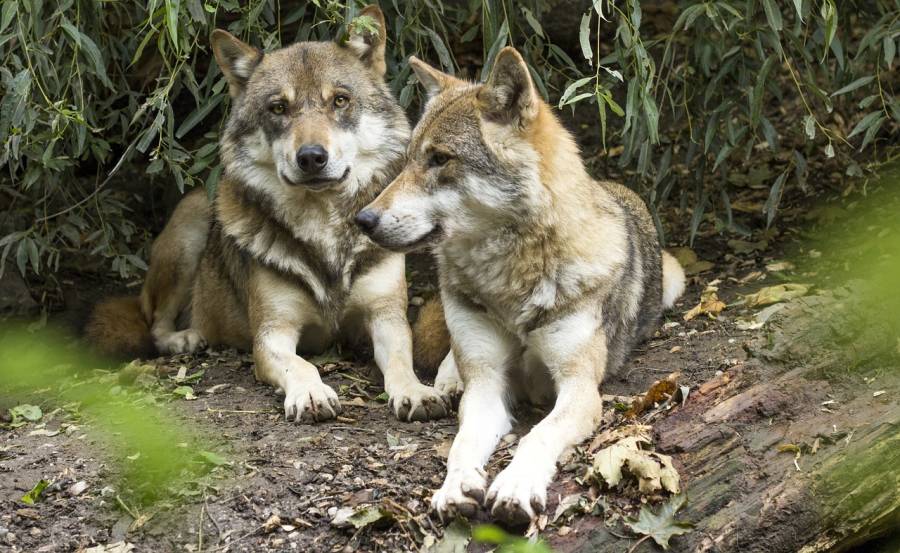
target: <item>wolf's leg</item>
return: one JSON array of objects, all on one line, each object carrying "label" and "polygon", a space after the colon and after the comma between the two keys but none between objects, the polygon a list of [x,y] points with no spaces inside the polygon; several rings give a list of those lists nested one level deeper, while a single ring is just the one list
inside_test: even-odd
[{"label": "wolf's leg", "polygon": [[376,363],[384,375],[385,389],[390,398],[391,407],[398,419],[409,421],[416,420],[420,421],[445,417],[450,413],[450,402],[433,388],[422,384],[414,373],[412,355],[412,335],[406,316],[406,290],[404,257],[400,255],[390,255],[361,276],[354,284],[350,300],[351,308],[360,310],[364,315],[367,330],[371,338]]},{"label": "wolf's leg", "polygon": [[150,267],[141,294],[142,311],[151,324],[151,332],[156,348],[163,354],[190,352],[205,346],[205,340],[196,329],[176,330],[178,317],[189,308],[194,280],[209,235],[209,204],[204,191],[198,190],[185,196],[178,204],[166,226],[154,242],[151,252]]},{"label": "wolf's leg", "polygon": [[454,398],[460,397],[463,392],[464,388],[453,353],[451,350],[440,365],[435,380],[435,389],[442,394]]},{"label": "wolf's leg", "polygon": [[435,389],[420,383],[413,370],[411,332],[404,313],[394,309],[394,312],[373,314],[369,321],[368,328],[371,336],[376,364],[380,367],[384,375],[385,389],[390,399],[390,405],[398,419],[409,421],[422,421],[447,417],[451,411],[449,398],[445,398]]},{"label": "wolf's leg", "polygon": [[454,357],[465,385],[459,408],[460,427],[451,447],[447,463],[447,475],[442,487],[432,496],[431,507],[445,520],[458,514],[473,516],[485,497],[486,477],[483,467],[493,452],[500,438],[511,429],[511,417],[506,404],[507,391],[506,371],[517,350],[513,337],[498,327],[483,314],[460,307],[455,301],[445,302],[449,327],[454,340]]},{"label": "wolf's leg", "polygon": [[557,388],[557,399],[551,412],[520,440],[514,459],[494,480],[488,493],[488,503],[492,504],[492,515],[496,518],[515,524],[525,523],[546,506],[546,490],[556,471],[556,462],[564,451],[589,436],[601,419],[602,405],[599,387],[606,356],[605,337],[591,313],[577,312],[536,331],[529,336],[529,347],[548,368]]},{"label": "wolf's leg", "polygon": [[337,395],[330,387],[323,383],[316,367],[298,355],[296,350],[303,327],[318,321],[318,311],[315,302],[301,289],[265,268],[254,267],[251,274],[248,298],[249,315],[253,344],[256,377],[260,380],[282,389],[285,394],[284,406],[286,419],[306,422],[333,419],[341,412],[341,406]]}]

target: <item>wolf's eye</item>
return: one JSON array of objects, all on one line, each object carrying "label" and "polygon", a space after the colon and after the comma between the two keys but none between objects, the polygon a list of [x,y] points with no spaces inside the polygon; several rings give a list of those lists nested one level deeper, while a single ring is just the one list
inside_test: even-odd
[{"label": "wolf's eye", "polygon": [[349,97],[343,94],[339,94],[334,97],[333,102],[335,108],[342,108],[346,107],[349,103]]},{"label": "wolf's eye", "polygon": [[450,160],[450,156],[443,152],[433,152],[428,159],[428,163],[429,167],[439,167],[444,165]]},{"label": "wolf's eye", "polygon": [[269,108],[270,112],[276,115],[281,115],[285,112],[286,108],[285,104],[281,101],[277,101],[270,104]]}]

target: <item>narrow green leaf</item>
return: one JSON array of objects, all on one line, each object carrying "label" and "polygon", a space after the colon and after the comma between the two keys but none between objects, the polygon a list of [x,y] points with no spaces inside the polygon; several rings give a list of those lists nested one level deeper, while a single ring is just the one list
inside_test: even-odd
[{"label": "narrow green leaf", "polygon": [[208,116],[211,111],[221,104],[225,97],[224,95],[217,95],[210,98],[200,107],[195,110],[184,120],[175,133],[175,137],[180,139]]},{"label": "narrow green leaf", "polygon": [[577,90],[581,87],[594,79],[594,76],[589,76],[577,80],[568,85],[563,94],[560,98],[559,103],[559,107],[566,105],[568,98]]},{"label": "narrow green leaf", "polygon": [[0,34],[4,31],[16,15],[16,4],[18,3],[14,0],[8,0],[4,2],[1,9],[0,7]]},{"label": "narrow green leaf", "polygon": [[751,99],[751,126],[754,130],[758,126],[762,108],[763,100],[765,93],[765,88],[769,73],[776,60],[775,55],[770,55],[765,61],[759,71]]},{"label": "narrow green leaf", "polygon": [[451,55],[444,42],[438,34],[432,29],[428,27],[427,32],[434,48],[437,53],[443,69],[450,74],[454,74],[455,73]]},{"label": "narrow green leaf", "polygon": [[481,79],[482,81],[486,80],[492,68],[495,59],[500,50],[506,45],[509,33],[508,21],[504,20],[490,49],[485,57],[485,63],[481,73]]},{"label": "narrow green leaf", "polygon": [[894,57],[896,53],[896,44],[894,38],[891,36],[886,35],[883,39],[883,48],[885,64],[889,69],[892,64]]},{"label": "narrow green leaf", "polygon": [[853,137],[865,131],[875,123],[882,115],[882,111],[879,110],[873,111],[868,114],[856,124],[851,132],[848,136],[848,139]]},{"label": "narrow green leaf", "polygon": [[579,40],[583,56],[592,64],[593,57],[593,53],[590,41],[590,29],[591,11],[589,11],[582,16],[579,33]]},{"label": "narrow green leaf", "polygon": [[875,78],[874,76],[870,75],[855,80],[849,84],[832,93],[831,96],[832,97],[838,96],[858,89],[872,82]]},{"label": "narrow green leaf", "polygon": [[803,0],[793,0],[797,15],[798,18],[801,23],[803,22],[803,18],[802,9]]},{"label": "narrow green leaf", "polygon": [[165,0],[166,21],[166,25],[171,41],[171,46],[176,52],[180,50],[178,39],[178,22],[179,6],[180,0]]},{"label": "narrow green leaf", "polygon": [[777,209],[783,195],[784,184],[788,175],[788,172],[783,172],[776,180],[770,190],[770,192],[764,207],[764,212],[767,218],[767,228],[771,226],[777,212]]},{"label": "narrow green leaf", "polygon": [[869,126],[867,130],[862,143],[860,147],[860,151],[864,150],[873,139],[880,129],[883,124],[887,119],[885,115],[881,115]]},{"label": "narrow green leaf", "polygon": [[770,28],[779,33],[783,28],[782,14],[779,7],[775,2],[775,0],[762,0],[765,13]]},{"label": "narrow green leaf", "polygon": [[535,32],[539,36],[544,37],[545,35],[543,29],[541,25],[534,16],[532,12],[528,8],[523,6],[522,10],[525,16],[527,22]]},{"label": "narrow green leaf", "polygon": [[824,0],[821,9],[821,14],[822,18],[825,23],[825,40],[823,58],[823,60],[836,34],[837,28],[837,10],[832,0]]}]

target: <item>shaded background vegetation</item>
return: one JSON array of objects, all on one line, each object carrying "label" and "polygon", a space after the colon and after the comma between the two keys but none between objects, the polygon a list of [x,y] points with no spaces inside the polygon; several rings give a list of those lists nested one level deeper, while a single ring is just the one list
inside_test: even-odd
[{"label": "shaded background vegetation", "polygon": [[[420,91],[404,60],[412,53],[465,78],[479,79],[488,72],[494,53],[507,44],[523,51],[541,94],[582,126],[598,129],[596,146],[584,152],[597,170],[612,173],[643,194],[656,215],[659,231],[670,243],[690,241],[701,228],[745,235],[775,223],[784,191],[812,197],[830,183],[817,175],[836,172],[851,177],[863,176],[877,160],[892,157],[900,111],[897,95],[896,51],[900,35],[900,0],[756,0],[639,2],[635,0],[529,0],[525,1],[439,0],[407,2],[388,0],[381,3],[388,20],[389,83],[402,104],[416,114]],[[51,282],[59,271],[93,269],[129,278],[141,275],[151,234],[148,214],[163,213],[179,192],[202,185],[213,195],[219,174],[217,137],[228,102],[226,85],[209,51],[208,36],[218,26],[266,50],[299,40],[326,40],[343,34],[363,3],[352,0],[162,0],[109,2],[97,0],[1,0],[0,25],[2,96],[0,111],[0,271],[14,270],[34,281]],[[658,213],[677,209],[685,231],[669,237]],[[744,206],[734,195],[744,186],[762,190],[763,202]],[[753,212],[749,225],[735,218],[735,210]]]}]

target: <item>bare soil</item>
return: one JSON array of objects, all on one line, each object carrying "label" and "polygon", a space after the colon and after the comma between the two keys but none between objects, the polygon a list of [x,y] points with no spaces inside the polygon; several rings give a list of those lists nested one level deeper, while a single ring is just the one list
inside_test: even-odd
[{"label": "bare soil", "polygon": [[[35,425],[0,431],[0,542],[14,551],[69,551],[126,540],[140,551],[196,550],[271,551],[391,551],[418,550],[426,539],[440,538],[443,525],[428,512],[430,494],[443,480],[447,450],[457,428],[454,419],[423,423],[397,422],[379,396],[383,392],[378,371],[364,362],[327,360],[321,365],[324,381],[338,391],[345,409],[339,421],[310,425],[286,422],[275,390],[254,380],[250,355],[233,351],[209,351],[190,356],[164,357],[148,361],[159,370],[160,394],[176,387],[170,378],[185,366],[189,375],[204,368],[202,379],[191,384],[198,397],[191,401],[173,397],[169,405],[188,426],[197,428],[221,451],[227,451],[230,464],[213,470],[213,482],[194,495],[143,507],[121,504],[116,498],[119,459],[110,459],[88,429],[51,436],[30,435]],[[675,310],[667,315],[657,336],[639,348],[628,365],[607,380],[602,392],[610,396],[633,396],[645,392],[654,381],[680,371],[679,384],[695,388],[704,382],[745,362],[744,345],[753,334],[736,330],[728,316],[681,321],[681,314],[695,303],[707,275],[695,281]],[[338,508],[377,504],[395,514],[395,521],[348,530],[330,524]],[[583,474],[587,462],[576,454],[566,463],[551,491],[547,513],[553,513],[561,496],[589,490],[575,480]],[[603,520],[586,516],[557,526],[549,525],[541,535],[562,552],[576,543],[575,537]],[[495,474],[508,460],[516,439],[541,417],[541,411],[526,407],[519,415],[520,422],[492,459],[488,472]],[[427,258],[413,263],[411,299],[427,293],[431,279]],[[19,499],[42,478],[54,482],[35,506],[24,505]],[[58,429],[67,419],[65,410],[43,420],[48,430]],[[637,496],[609,497],[624,510],[633,510]],[[619,422],[623,416],[610,405],[605,426]],[[67,487],[82,480],[89,487],[73,497]],[[722,289],[724,301],[734,299],[738,287]],[[1,408],[11,407],[12,398],[0,398]],[[47,414],[56,408],[51,401],[41,405]]]}]

